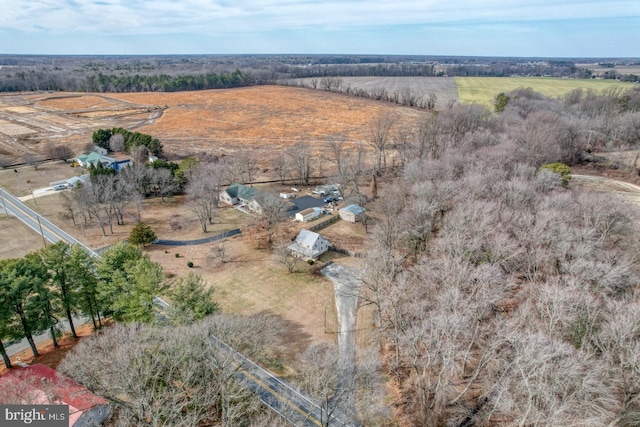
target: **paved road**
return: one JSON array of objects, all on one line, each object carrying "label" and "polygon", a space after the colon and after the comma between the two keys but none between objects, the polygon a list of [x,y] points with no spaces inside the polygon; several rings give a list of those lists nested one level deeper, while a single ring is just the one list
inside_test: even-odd
[{"label": "paved road", "polygon": [[[264,404],[282,416],[295,426],[311,427],[316,426],[336,426],[340,427],[357,426],[358,424],[341,414],[333,414],[328,421],[327,416],[320,406],[310,398],[249,360],[215,337],[210,338],[219,350],[232,357],[238,368],[236,377],[250,389],[256,393]],[[38,233],[42,233],[47,240],[54,243],[61,240],[65,241],[71,244],[78,244],[93,256],[98,257],[98,254],[29,208],[16,198],[0,188],[1,199],[0,204],[4,203],[9,213],[14,215]],[[157,296],[153,302],[165,311],[170,305]]]},{"label": "paved road", "polygon": [[360,425],[341,413],[332,413],[330,417],[314,400],[254,363],[215,337],[211,337],[212,342],[223,354],[228,355],[232,358],[237,369],[236,377],[248,388],[257,394],[264,404],[296,426],[309,427],[334,426],[343,427]]},{"label": "paved road", "polygon": [[[23,338],[21,341],[11,345],[5,347],[6,351],[9,356],[12,356],[20,352],[31,348],[26,338]],[[35,342],[36,346],[41,343],[50,340],[51,336],[49,332],[46,332],[39,335],[33,337]],[[76,330],[80,326],[84,325],[91,320],[87,318],[82,316],[74,316],[73,319]],[[59,324],[60,328],[63,333],[70,331],[68,320],[66,319],[61,319]]]},{"label": "paved road", "polygon": [[16,217],[37,233],[43,236],[48,242],[55,243],[59,241],[64,241],[70,244],[77,244],[87,251],[91,256],[98,257],[97,253],[52,223],[41,215],[30,208],[14,196],[0,188],[0,204],[3,204],[8,213]]}]

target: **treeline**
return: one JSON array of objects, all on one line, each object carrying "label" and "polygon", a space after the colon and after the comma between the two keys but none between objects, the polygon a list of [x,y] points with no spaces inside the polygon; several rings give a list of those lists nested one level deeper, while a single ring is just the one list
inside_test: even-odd
[{"label": "treeline", "polygon": [[636,147],[640,142],[640,91],[611,91],[601,95],[578,90],[560,99],[550,99],[528,89],[504,94],[508,100],[501,113],[495,115],[477,105],[451,107],[417,124],[403,144],[389,144],[404,165],[394,182],[375,203],[379,218],[373,229],[374,247],[366,257],[361,300],[374,308],[374,323],[380,332],[389,375],[400,391],[398,414],[408,425],[634,425],[640,417],[640,367],[636,350],[640,344],[639,299],[640,268],[637,217],[631,206],[605,195],[578,188],[559,173],[564,171],[557,165],[541,168],[550,162],[581,163],[591,150]]},{"label": "treeline", "polygon": [[325,77],[319,78],[312,78],[307,80],[293,79],[282,80],[277,83],[286,86],[303,87],[341,93],[356,97],[374,99],[380,101],[390,102],[401,105],[431,110],[435,108],[438,99],[436,93],[423,94],[411,89],[410,87],[406,87],[400,90],[390,91],[383,87],[371,89],[370,90],[354,87],[349,84],[345,84],[343,79],[339,77]]},{"label": "treeline", "polygon": [[[469,76],[542,76],[584,78],[593,78],[592,73],[587,69],[577,67],[574,60],[544,60],[528,58],[435,57],[425,56],[378,56],[250,55],[233,56],[94,57],[42,57],[0,58],[0,62],[10,65],[0,68],[0,92],[23,91],[135,92],[154,91],[170,92],[175,91],[229,88],[265,84],[271,84],[288,79],[358,76]],[[624,75],[612,70],[606,73],[605,78],[614,78],[627,81],[637,81],[637,76]]]},{"label": "treeline", "polygon": [[79,246],[71,246],[64,242],[59,242],[21,258],[0,261],[0,352],[7,367],[12,367],[3,343],[24,338],[28,341],[34,356],[38,356],[38,351],[33,339],[34,335],[48,331],[55,346],[62,332],[60,320],[65,319],[69,325],[72,336],[76,338],[76,316],[80,315],[91,319],[94,330],[103,327],[105,317],[124,322],[155,322],[158,318],[154,309],[153,298],[165,292],[180,301],[196,296],[196,304],[189,306],[176,301],[175,311],[167,314],[169,320],[203,317],[215,311],[217,306],[211,297],[211,293],[197,276],[190,276],[186,279],[167,282],[161,266],[154,262],[137,247],[125,244],[118,244],[106,250],[98,260]]},{"label": "treeline", "polygon": [[229,73],[211,73],[192,75],[142,75],[137,74],[127,76],[109,75],[101,74],[88,76],[85,81],[85,90],[89,92],[166,92],[232,88],[252,85],[253,81],[249,74],[236,70]]},{"label": "treeline", "polygon": [[99,129],[92,134],[92,138],[93,144],[99,147],[114,151],[122,151],[128,153],[134,148],[142,146],[146,147],[149,153],[155,156],[160,156],[162,153],[162,145],[158,139],[150,135],[137,132],[132,132],[122,128],[114,128],[110,129]]},{"label": "treeline", "polygon": [[70,73],[59,70],[46,70],[36,70],[20,71],[4,76],[0,79],[0,92],[33,91],[67,91],[90,92],[169,92],[193,90],[218,89],[231,88],[256,84],[255,78],[249,73],[238,70],[218,73],[212,72],[193,74],[147,74],[118,74],[108,74],[98,73],[82,70],[75,73]]}]

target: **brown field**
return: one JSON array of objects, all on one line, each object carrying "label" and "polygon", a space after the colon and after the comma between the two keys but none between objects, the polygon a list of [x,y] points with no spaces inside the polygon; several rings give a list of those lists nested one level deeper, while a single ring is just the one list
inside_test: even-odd
[{"label": "brown field", "polygon": [[590,69],[594,74],[598,75],[613,71],[620,74],[631,74],[640,75],[640,65],[617,65],[612,68],[599,66],[596,62],[595,64],[576,64],[576,67]]},{"label": "brown field", "polygon": [[7,217],[0,206],[0,243],[0,259],[18,258],[43,247],[43,242],[36,233],[14,217]]},{"label": "brown field", "polygon": [[40,99],[35,102],[35,105],[48,109],[66,110],[87,109],[102,109],[121,106],[121,103],[115,101],[105,96],[89,95],[72,95],[68,96],[56,96]]},{"label": "brown field", "polygon": [[382,114],[398,116],[400,123],[412,123],[426,113],[368,100],[350,98],[344,95],[306,89],[275,86],[254,87],[223,90],[171,93],[147,93],[113,94],[116,98],[136,103],[140,102],[168,106],[161,118],[136,130],[159,137],[166,151],[175,155],[203,152],[215,154],[240,148],[269,149],[290,145],[299,140],[319,142],[336,135],[344,136],[353,141],[367,141],[371,121]]},{"label": "brown field", "polygon": [[300,141],[319,142],[335,135],[341,135],[352,141],[364,141],[368,139],[371,120],[381,115],[395,115],[401,124],[413,123],[427,113],[416,110],[364,99],[350,98],[344,95],[306,89],[275,86],[261,86],[226,90],[166,93],[98,94],[53,94],[49,93],[4,95],[0,97],[0,119],[6,128],[6,134],[0,133],[0,155],[10,156],[18,163],[22,154],[33,151],[43,152],[45,142],[67,144],[79,154],[95,130],[101,128],[121,127],[150,134],[160,139],[168,155],[174,158],[196,153],[223,154],[249,147],[271,153],[274,146],[281,147]]},{"label": "brown field", "polygon": [[[385,89],[389,93],[399,93],[408,88],[413,93],[428,96],[432,93],[437,96],[436,109],[443,109],[450,103],[458,101],[458,92],[456,83],[453,78],[445,77],[340,77],[344,86],[348,86],[352,88],[361,89],[370,92],[381,89]],[[305,84],[309,84],[314,78],[298,79]],[[317,77],[315,80],[320,81]]]}]

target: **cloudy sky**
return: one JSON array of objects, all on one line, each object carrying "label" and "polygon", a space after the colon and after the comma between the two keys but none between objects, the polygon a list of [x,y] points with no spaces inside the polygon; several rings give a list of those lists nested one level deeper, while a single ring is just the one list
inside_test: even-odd
[{"label": "cloudy sky", "polygon": [[9,54],[214,54],[237,53],[414,54],[437,55],[573,57],[640,57],[640,0],[329,0],[0,0],[0,53]]}]

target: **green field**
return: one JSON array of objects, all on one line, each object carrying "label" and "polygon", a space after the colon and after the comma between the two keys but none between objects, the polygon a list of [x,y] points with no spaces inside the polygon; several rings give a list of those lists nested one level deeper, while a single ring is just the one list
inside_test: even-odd
[{"label": "green field", "polygon": [[455,77],[458,90],[458,100],[462,103],[478,103],[488,105],[492,105],[493,100],[498,93],[503,92],[507,92],[520,88],[531,88],[535,91],[551,97],[559,97],[572,90],[579,88],[600,91],[604,89],[613,87],[630,88],[637,86],[632,83],[625,83],[613,80],[560,79],[556,78],[482,77]]}]

